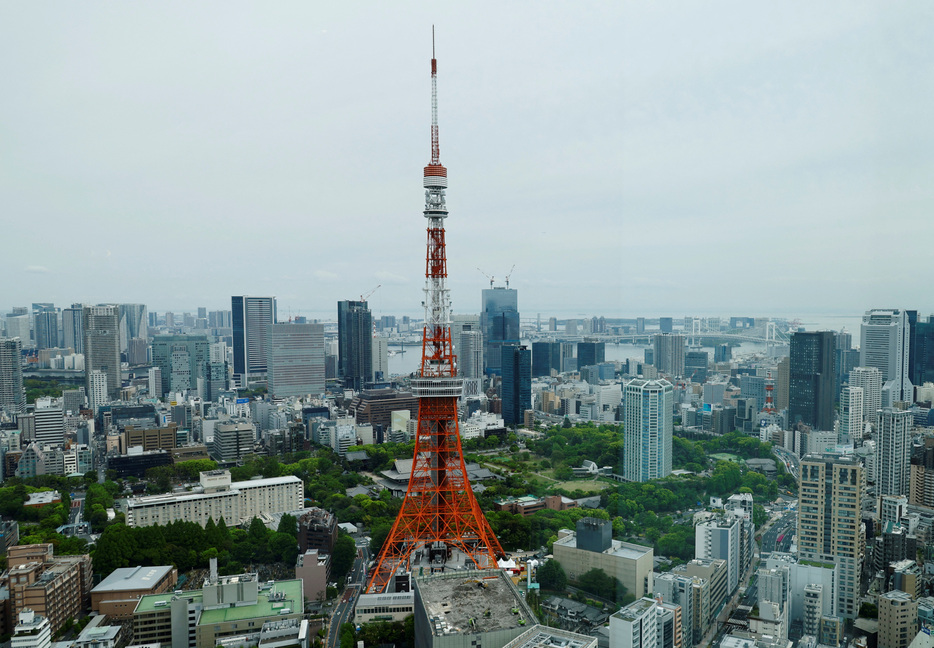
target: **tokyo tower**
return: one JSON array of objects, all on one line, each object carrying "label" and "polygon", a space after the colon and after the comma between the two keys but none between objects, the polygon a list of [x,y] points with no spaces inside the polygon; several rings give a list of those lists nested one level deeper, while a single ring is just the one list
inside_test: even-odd
[{"label": "tokyo tower", "polygon": [[426,572],[443,569],[462,559],[461,565],[494,569],[503,552],[471,489],[463,457],[458,427],[457,401],[462,392],[462,380],[458,378],[450,326],[450,299],[446,281],[447,275],[444,222],[448,215],[445,200],[447,170],[440,162],[437,111],[437,67],[433,46],[431,65],[431,161],[424,169],[425,206],[424,215],[427,220],[427,246],[422,359],[418,377],[412,381],[413,392],[419,401],[418,421],[412,470],[402,508],[383,546],[367,588],[368,593],[385,592],[395,574],[423,568]]}]

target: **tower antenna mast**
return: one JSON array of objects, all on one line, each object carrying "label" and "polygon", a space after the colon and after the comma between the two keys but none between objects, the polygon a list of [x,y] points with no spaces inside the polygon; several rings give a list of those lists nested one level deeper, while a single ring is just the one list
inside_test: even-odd
[{"label": "tower antenna mast", "polygon": [[422,359],[418,377],[411,381],[412,391],[418,399],[418,419],[412,468],[403,504],[383,547],[367,587],[369,593],[386,592],[397,576],[411,571],[415,562],[427,565],[444,563],[455,550],[479,569],[495,568],[504,554],[471,489],[463,456],[459,431],[457,404],[463,390],[463,380],[457,376],[457,366],[452,343],[449,290],[446,285],[447,273],[444,222],[448,215],[445,200],[447,170],[440,162],[437,115],[437,63],[434,57],[434,27],[432,31],[431,88],[432,94],[431,161],[424,169],[425,206],[423,214],[428,221]]}]

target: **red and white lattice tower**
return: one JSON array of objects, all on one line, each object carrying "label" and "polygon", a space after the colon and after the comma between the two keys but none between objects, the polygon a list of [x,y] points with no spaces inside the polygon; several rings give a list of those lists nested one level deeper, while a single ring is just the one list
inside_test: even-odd
[{"label": "red and white lattice tower", "polygon": [[395,574],[412,570],[414,553],[421,556],[420,565],[427,570],[440,568],[457,550],[478,568],[495,568],[503,552],[471,489],[463,457],[458,426],[457,402],[462,390],[462,380],[458,378],[450,326],[450,299],[446,281],[447,275],[444,221],[448,215],[445,202],[447,170],[440,162],[437,111],[437,67],[434,51],[431,63],[431,161],[424,169],[425,204],[424,215],[428,223],[422,361],[418,377],[412,381],[412,388],[419,401],[418,422],[412,471],[402,508],[383,546],[367,587],[369,593],[385,592]]},{"label": "red and white lattice tower", "polygon": [[775,414],[776,410],[774,406],[774,401],[773,397],[774,385],[772,380],[771,371],[767,372],[767,380],[765,388],[766,392],[766,396],[765,405],[761,411],[762,413]]}]

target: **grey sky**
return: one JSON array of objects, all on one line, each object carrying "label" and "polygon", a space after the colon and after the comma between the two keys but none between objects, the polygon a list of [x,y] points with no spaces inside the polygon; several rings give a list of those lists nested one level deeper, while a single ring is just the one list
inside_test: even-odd
[{"label": "grey sky", "polygon": [[0,208],[3,214],[0,307],[43,301],[143,301],[155,310],[229,307],[230,294],[276,294],[281,315],[334,316],[336,302],[383,286],[370,300],[376,314],[419,314],[424,265],[421,168],[429,159],[429,71],[431,23],[437,25],[442,162],[449,168],[449,267],[455,312],[477,312],[485,281],[477,266],[500,279],[512,265],[522,315],[850,312],[891,305],[934,311],[930,282],[934,161],[934,5],[924,2],[457,3],[39,3],[0,3]]}]

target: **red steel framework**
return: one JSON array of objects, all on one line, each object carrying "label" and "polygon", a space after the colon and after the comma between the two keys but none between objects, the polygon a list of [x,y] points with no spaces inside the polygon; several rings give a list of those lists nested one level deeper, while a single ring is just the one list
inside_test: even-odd
[{"label": "red steel framework", "polygon": [[457,402],[462,390],[462,381],[458,378],[450,328],[450,299],[446,285],[447,273],[444,220],[447,216],[445,197],[447,170],[440,162],[437,115],[437,66],[433,48],[431,67],[432,92],[431,161],[424,169],[424,186],[426,190],[425,216],[428,220],[427,239],[425,302],[425,325],[423,331],[422,362],[418,378],[411,383],[419,402],[418,423],[412,470],[402,508],[383,546],[367,588],[368,593],[384,592],[396,573],[410,571],[418,565],[428,571],[441,568],[456,548],[479,568],[495,568],[504,554],[471,489],[463,456],[458,426]]}]

